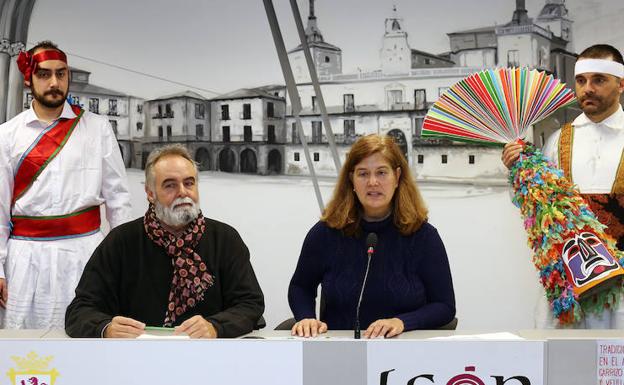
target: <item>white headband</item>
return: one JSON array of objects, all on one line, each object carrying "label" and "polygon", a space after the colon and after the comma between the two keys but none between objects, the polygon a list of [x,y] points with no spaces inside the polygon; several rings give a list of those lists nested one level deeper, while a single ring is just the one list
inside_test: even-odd
[{"label": "white headband", "polygon": [[575,76],[580,74],[587,73],[604,73],[609,74],[615,76],[619,78],[624,78],[624,66],[620,63],[611,60],[603,59],[581,59],[576,62],[575,67]]}]

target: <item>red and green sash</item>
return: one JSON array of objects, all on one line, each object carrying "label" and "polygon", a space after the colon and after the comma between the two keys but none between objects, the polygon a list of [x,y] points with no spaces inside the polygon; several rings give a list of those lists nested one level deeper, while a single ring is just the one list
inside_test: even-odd
[{"label": "red and green sash", "polygon": [[36,217],[30,216],[11,216],[12,227],[10,237],[16,239],[43,240],[50,240],[77,237],[92,234],[98,231],[100,227],[100,209],[97,205],[77,212],[65,215]]},{"label": "red and green sash", "polygon": [[[40,174],[62,149],[73,132],[84,112],[79,106],[71,106],[77,117],[70,119],[60,119],[55,123],[44,130],[41,134],[23,155],[18,165],[14,180],[14,185],[11,205],[13,206],[17,200],[25,194]],[[20,216],[12,216],[12,223],[11,238],[55,239],[89,234],[100,228],[100,214],[99,207],[91,207],[75,213],[65,215],[42,217]]]},{"label": "red and green sash", "polygon": [[60,119],[55,123],[44,130],[42,133],[22,156],[15,174],[12,201],[12,205],[30,188],[39,175],[56,156],[64,146],[81,118],[84,111],[77,106],[72,106],[73,111],[77,116],[72,119]]}]

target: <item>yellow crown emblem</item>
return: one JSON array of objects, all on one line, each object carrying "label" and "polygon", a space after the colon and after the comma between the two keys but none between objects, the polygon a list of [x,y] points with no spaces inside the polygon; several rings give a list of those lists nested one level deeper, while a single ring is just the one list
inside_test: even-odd
[{"label": "yellow crown emblem", "polygon": [[27,377],[30,384],[37,385],[39,384],[54,385],[56,379],[59,375],[59,373],[55,368],[49,369],[50,363],[53,359],[54,356],[40,357],[36,352],[32,351],[24,357],[16,356],[11,356],[11,358],[16,364],[18,368],[10,368],[6,374],[10,378],[13,385],[17,385],[18,382],[22,384],[26,382],[18,379],[22,378]]},{"label": "yellow crown emblem", "polygon": [[41,357],[33,351],[29,352],[26,356],[27,357],[11,356],[12,360],[17,364],[17,371],[47,371],[50,363],[54,356]]}]

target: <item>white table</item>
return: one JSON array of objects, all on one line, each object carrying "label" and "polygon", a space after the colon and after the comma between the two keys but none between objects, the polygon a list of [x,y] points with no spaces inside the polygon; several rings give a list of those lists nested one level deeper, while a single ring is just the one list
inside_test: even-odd
[{"label": "white table", "polygon": [[356,384],[405,385],[415,378],[412,385],[437,384],[459,384],[475,375],[485,385],[499,385],[504,380],[506,385],[540,385],[596,385],[596,356],[597,340],[624,340],[624,332],[612,330],[528,330],[511,332],[524,339],[503,338],[474,340],[432,338],[492,333],[492,331],[413,331],[389,340],[354,340],[351,331],[334,331],[312,339],[291,338],[289,332],[268,330],[254,332],[242,339],[194,340],[129,340],[71,339],[61,330],[0,330],[0,384],[11,383],[4,374],[17,371],[18,365],[11,357],[25,357],[32,351],[40,357],[53,356],[46,371],[57,370],[56,384],[211,384],[277,384],[298,385],[334,384],[347,385]]}]

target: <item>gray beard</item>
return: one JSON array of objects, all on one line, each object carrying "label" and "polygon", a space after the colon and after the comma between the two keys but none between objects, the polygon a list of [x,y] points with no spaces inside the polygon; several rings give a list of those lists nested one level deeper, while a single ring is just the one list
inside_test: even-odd
[{"label": "gray beard", "polygon": [[[200,212],[200,208],[198,204],[188,197],[184,198],[177,198],[169,207],[163,205],[156,199],[154,203],[155,216],[162,222],[172,227],[180,227],[188,224],[197,218]],[[184,207],[175,209],[172,207],[182,203],[188,203],[192,205],[191,207]]]}]

